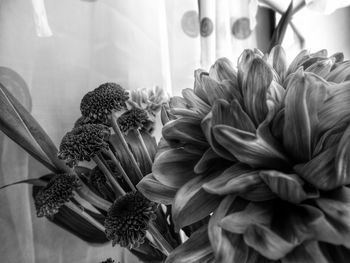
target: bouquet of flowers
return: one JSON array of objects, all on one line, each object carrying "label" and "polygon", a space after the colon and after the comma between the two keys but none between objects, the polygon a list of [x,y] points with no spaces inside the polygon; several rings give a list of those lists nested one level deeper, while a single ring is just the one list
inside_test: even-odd
[{"label": "bouquet of flowers", "polygon": [[[268,53],[264,54],[257,49],[244,51],[238,61],[236,69],[227,58],[218,59],[208,72],[196,70],[193,89],[184,89],[181,95],[165,100],[163,91],[158,88],[152,91],[128,91],[114,83],[105,83],[83,96],[80,106],[82,116],[76,121],[73,128],[64,136],[58,149],[35,120],[4,86],[0,84],[0,129],[52,172],[37,179],[30,179],[16,183],[29,183],[33,185],[33,198],[38,217],[44,217],[89,243],[111,243],[127,248],[143,262],[165,262],[169,263],[206,262],[226,263],[295,262],[349,262],[350,255],[350,61],[345,61],[342,52],[328,56],[326,49],[312,54],[304,50],[287,66],[285,50],[279,45],[273,45]],[[282,17],[273,37],[273,44],[281,42],[291,15],[291,6]],[[158,144],[152,136],[156,113],[160,111],[163,126],[162,137]],[[114,262],[110,258],[103,262]]]}]

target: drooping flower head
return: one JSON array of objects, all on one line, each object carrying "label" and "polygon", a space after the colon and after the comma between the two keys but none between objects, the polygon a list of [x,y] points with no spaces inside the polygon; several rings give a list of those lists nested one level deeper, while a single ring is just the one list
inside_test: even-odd
[{"label": "drooping flower head", "polygon": [[35,197],[35,204],[36,212],[38,217],[48,216],[52,216],[58,212],[61,206],[70,200],[74,195],[74,190],[80,186],[79,179],[75,175],[67,174],[57,174],[49,181],[47,185],[38,192]]},{"label": "drooping flower head", "polygon": [[147,122],[148,118],[147,112],[142,109],[138,108],[135,107],[125,112],[119,117],[117,121],[121,131],[125,133],[126,133],[130,130],[137,129],[142,129]]},{"label": "drooping flower head", "polygon": [[110,120],[109,116],[113,110],[119,111],[126,108],[126,102],[129,98],[128,93],[119,85],[115,83],[104,83],[94,90],[86,94],[82,99],[80,107],[83,118],[88,118],[88,122],[93,123],[101,123],[110,126]]},{"label": "drooping flower head", "polygon": [[278,45],[266,56],[257,50],[246,50],[240,57],[236,71],[227,59],[219,59],[208,72],[196,71],[194,89],[183,90],[182,97],[173,97],[170,101],[169,113],[163,115],[166,123],[163,129],[163,137],[153,167],[153,174],[146,177],[138,188],[151,200],[172,204],[173,219],[178,229],[196,222],[212,214],[208,226],[209,241],[217,262],[244,262],[249,258],[250,262],[260,262],[266,260],[289,262],[340,262],[350,254],[350,190],[348,186],[350,182],[350,81],[350,61],[343,61],[343,55],[338,53],[328,57],[325,50],[313,54],[303,51],[287,67],[284,50]]},{"label": "drooping flower head", "polygon": [[147,199],[139,192],[129,192],[115,201],[109,210],[105,221],[106,235],[108,239],[112,241],[113,246],[117,244],[121,246],[130,248],[137,247],[144,242],[145,237],[149,222],[156,218],[155,212],[156,204]]},{"label": "drooping flower head", "polygon": [[85,124],[74,128],[64,136],[61,142],[59,149],[58,157],[66,161],[67,165],[71,167],[75,166],[80,161],[89,161],[98,153],[103,150],[108,150],[109,148],[107,141],[110,134],[109,128],[101,124]]}]

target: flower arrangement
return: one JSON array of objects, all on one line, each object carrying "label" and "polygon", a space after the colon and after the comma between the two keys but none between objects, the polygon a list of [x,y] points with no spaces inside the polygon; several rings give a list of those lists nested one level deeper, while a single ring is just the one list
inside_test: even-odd
[{"label": "flower arrangement", "polygon": [[[340,52],[329,56],[325,50],[314,53],[303,51],[287,66],[285,51],[280,44],[292,14],[292,3],[275,30],[270,51],[264,54],[257,49],[243,51],[235,68],[227,57],[218,59],[208,72],[196,69],[193,89],[184,89],[181,95],[167,99],[162,89],[128,91],[116,83],[105,83],[83,96],[80,106],[81,115],[62,139],[58,149],[33,117],[4,86],[0,84],[0,129],[52,172],[37,178],[13,183],[28,183],[33,185],[33,198],[37,216],[43,217],[87,242],[94,244],[110,243],[127,249],[143,262],[164,262],[168,263],[207,262],[223,263],[230,262],[306,262],[348,262],[350,258],[350,64]],[[152,135],[156,117],[159,112],[163,126],[162,137],[158,143]],[[115,262],[111,257],[102,262]]]},{"label": "flower arrangement", "polygon": [[[149,121],[147,112],[134,102],[129,102],[129,93],[117,84],[107,83],[86,94],[81,103],[82,116],[63,138],[57,156],[50,153],[50,140],[38,141],[45,134],[28,114],[2,85],[2,93],[17,112],[46,155],[45,160],[27,139],[21,136],[20,145],[54,172],[27,182],[33,184],[33,195],[38,217],[45,217],[88,242],[95,243],[109,242],[127,248],[145,262],[345,262],[349,259],[350,207],[349,171],[350,163],[350,107],[349,64],[340,52],[328,57],[325,49],[313,54],[303,51],[287,66],[283,48],[276,45],[268,55],[256,50],[245,50],[239,59],[236,71],[228,59],[219,59],[208,72],[196,70],[194,89],[184,89],[181,96],[171,97],[169,101],[158,100],[163,124],[162,137],[157,147],[145,124]],[[93,170],[79,165],[81,161],[93,161],[96,165]],[[5,132],[21,129],[3,125]],[[11,135],[20,138],[18,132]]]}]

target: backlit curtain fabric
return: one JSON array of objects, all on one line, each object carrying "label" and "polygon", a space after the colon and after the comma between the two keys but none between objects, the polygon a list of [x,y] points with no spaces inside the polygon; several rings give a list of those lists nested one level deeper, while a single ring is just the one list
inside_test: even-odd
[{"label": "backlit curtain fabric", "polygon": [[[236,64],[237,56],[246,48],[259,48],[266,52],[271,35],[270,11],[258,7],[255,0],[103,0],[0,0],[0,66],[11,68],[20,74],[27,84],[28,89],[22,91],[10,86],[11,92],[28,108],[58,146],[65,133],[71,129],[75,121],[80,116],[79,103],[84,94],[105,82],[115,82],[128,89],[147,88],[160,86],[170,95],[179,95],[183,88],[193,88],[193,71],[198,68],[208,69],[218,57],[227,56]],[[0,192],[0,261],[15,263],[57,263],[72,262],[76,263],[99,262],[111,256],[117,262],[138,262],[127,250],[107,244],[103,246],[95,246],[87,244],[43,218],[36,217],[31,195],[31,188],[25,185],[17,185]],[[26,154],[14,143],[1,133],[0,138],[0,185],[29,178],[34,178],[49,172]],[[318,23],[316,18],[301,20],[295,17],[305,35],[311,33],[303,31],[306,27],[311,30]],[[334,49],[331,42],[333,30],[332,26],[327,33],[313,31],[313,40],[321,36],[330,44],[324,48]],[[342,12],[342,27],[348,25],[348,13]],[[344,34],[341,38],[343,42],[349,43]],[[288,32],[292,44],[294,35]],[[160,128],[155,134],[159,138]],[[6,81],[0,75],[0,82]],[[338,49],[340,44],[333,41]]]}]

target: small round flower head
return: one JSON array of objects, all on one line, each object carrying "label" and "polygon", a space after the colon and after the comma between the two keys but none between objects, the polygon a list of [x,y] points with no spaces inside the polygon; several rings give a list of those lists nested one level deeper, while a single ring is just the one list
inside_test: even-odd
[{"label": "small round flower head", "polygon": [[156,218],[155,212],[156,204],[147,199],[139,192],[129,192],[115,201],[109,210],[105,221],[106,235],[108,239],[112,241],[113,246],[117,244],[121,246],[130,248],[137,247],[144,242],[145,235],[149,222]]},{"label": "small round flower head", "polygon": [[99,152],[104,149],[108,150],[109,148],[107,141],[110,134],[108,127],[100,124],[86,124],[73,128],[73,130],[67,133],[63,138],[60,145],[58,156],[61,159],[66,160],[66,164],[72,167],[76,165],[80,161],[89,161]]},{"label": "small round flower head", "polygon": [[40,190],[35,197],[35,206],[38,217],[48,216],[52,216],[58,212],[61,206],[70,200],[74,195],[73,191],[80,186],[78,177],[74,175],[70,174],[57,174],[49,181],[47,185]]},{"label": "small round flower head", "polygon": [[127,111],[121,115],[118,119],[118,124],[122,132],[126,133],[130,130],[135,129],[142,129],[145,124],[146,124],[148,120],[148,116],[146,111],[142,109],[136,107],[132,109]]},{"label": "small round flower head", "polygon": [[119,111],[126,108],[126,102],[129,98],[128,93],[120,85],[113,83],[104,83],[94,90],[86,94],[83,98],[81,102],[80,109],[82,114],[85,118],[89,118],[90,121],[94,123],[102,123],[106,125],[110,125],[109,116],[113,110]]}]

